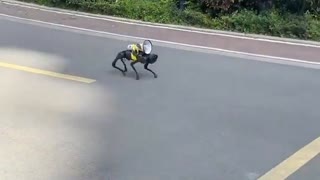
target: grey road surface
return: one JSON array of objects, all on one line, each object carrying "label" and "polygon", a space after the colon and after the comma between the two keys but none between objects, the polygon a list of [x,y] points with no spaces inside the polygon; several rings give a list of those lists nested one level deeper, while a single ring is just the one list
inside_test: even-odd
[{"label": "grey road surface", "polygon": [[[159,78],[155,79],[139,65],[140,81],[135,80],[131,68],[126,78],[110,66],[117,52],[125,48],[128,42],[10,21],[3,19],[0,22],[0,57],[1,61],[72,74],[98,80],[93,84],[84,84],[1,68],[3,83],[5,91],[1,91],[0,124],[2,123],[0,137],[0,176],[5,179],[78,180],[212,180],[247,180],[256,179],[303,146],[319,136],[320,128],[319,94],[320,84],[320,74],[319,70],[263,62],[156,46],[153,51],[159,54],[159,61],[151,67],[158,73]],[[303,179],[314,179],[320,175],[315,168],[309,167],[314,171],[304,174]],[[43,58],[50,55],[58,58]]]}]

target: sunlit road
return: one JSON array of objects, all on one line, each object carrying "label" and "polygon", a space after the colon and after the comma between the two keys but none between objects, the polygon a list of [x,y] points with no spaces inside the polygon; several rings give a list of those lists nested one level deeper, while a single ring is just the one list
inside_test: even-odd
[{"label": "sunlit road", "polygon": [[[111,67],[111,63],[117,52],[125,48],[128,42],[17,22],[0,19],[0,61],[8,63],[42,69],[94,79],[95,83],[84,83],[2,67],[0,67],[1,90],[0,113],[0,179],[55,180],[101,180],[223,180],[245,180],[256,179],[320,135],[320,99],[319,95],[320,83],[320,70],[269,63],[158,46],[154,46],[154,52],[159,54],[159,61],[150,67],[160,75],[155,80],[150,72],[144,71],[141,65],[137,65],[140,76],[140,81],[134,80],[134,75],[130,67],[127,77],[123,77],[119,72]],[[320,162],[318,157],[305,167],[291,176],[290,179],[316,179],[320,174],[316,167]]]}]

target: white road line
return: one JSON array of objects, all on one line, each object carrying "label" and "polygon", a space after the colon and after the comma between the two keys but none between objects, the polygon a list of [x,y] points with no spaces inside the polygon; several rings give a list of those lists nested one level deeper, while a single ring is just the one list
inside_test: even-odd
[{"label": "white road line", "polygon": [[170,27],[162,25],[158,25],[144,24],[136,22],[127,22],[123,20],[119,20],[102,17],[92,16],[82,14],[52,10],[39,7],[35,7],[27,5],[24,5],[16,3],[12,3],[5,1],[2,2],[2,3],[13,6],[15,6],[33,9],[54,13],[61,14],[69,15],[88,18],[90,19],[94,19],[107,21],[120,23],[125,24],[129,24],[133,25],[149,27],[163,29],[175,30],[178,31],[195,33],[202,34],[218,36],[234,38],[241,39],[251,40],[256,41],[260,41],[273,43],[277,43],[290,45],[307,47],[320,48],[320,45],[302,43],[292,42],[277,40],[268,39],[262,38],[258,38],[234,35],[220,33],[212,32],[206,32],[195,30],[191,30],[178,28]]},{"label": "white road line", "polygon": [[42,21],[37,20],[18,17],[9,15],[3,14],[0,13],[0,16],[6,17],[14,19],[33,22],[43,24],[65,28],[73,29],[76,30],[85,31],[93,33],[102,34],[121,37],[124,38],[135,39],[139,39],[143,40],[148,39],[152,41],[167,44],[182,46],[207,50],[218,51],[228,53],[237,54],[256,57],[262,58],[266,58],[278,60],[282,60],[292,62],[308,64],[313,65],[320,65],[320,62],[315,62],[297,59],[287,58],[282,57],[272,56],[257,54],[229,50],[216,48],[201,46],[188,44],[173,42],[160,40],[156,39],[152,39],[144,37],[138,37],[134,36],[124,35],[113,33],[82,28],[71,26],[53,23]]}]

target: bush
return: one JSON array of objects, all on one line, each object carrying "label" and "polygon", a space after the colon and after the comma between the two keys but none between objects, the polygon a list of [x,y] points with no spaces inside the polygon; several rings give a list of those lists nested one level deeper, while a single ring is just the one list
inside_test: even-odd
[{"label": "bush", "polygon": [[99,2],[95,3],[91,2],[79,2],[81,3],[73,4],[73,7],[77,7],[77,10],[90,12],[95,13],[105,14],[110,15],[121,15],[119,12],[120,7],[116,5],[118,4],[113,4],[106,2]]},{"label": "bush", "polygon": [[308,21],[307,19],[308,24],[307,33],[307,38],[310,39],[318,41],[320,41],[320,16],[314,15],[306,14]]},{"label": "bush", "polygon": [[145,21],[164,23],[169,23],[173,21],[174,17],[174,12],[177,10],[174,7],[173,3],[169,0],[152,1],[148,0],[120,0],[118,4],[121,8],[121,12],[123,17],[125,17],[133,19],[137,19]]},{"label": "bush", "polygon": [[208,16],[199,12],[194,11],[190,10],[186,9],[188,10],[183,11],[178,13],[178,15],[177,19],[181,20],[178,22],[179,24],[195,26],[196,27],[212,27],[212,19]]},{"label": "bush", "polygon": [[[223,21],[224,27],[221,29],[230,30],[246,33],[255,33],[267,35],[285,37],[292,38],[307,39],[311,39],[316,40],[316,37],[320,31],[319,26],[317,26],[319,22],[311,18],[306,18],[308,17],[289,14],[282,16],[278,12],[274,10],[268,11],[262,14],[256,14],[252,11],[243,10],[235,13],[229,16],[223,16],[217,19],[217,21]],[[312,33],[309,32],[312,31]]]}]

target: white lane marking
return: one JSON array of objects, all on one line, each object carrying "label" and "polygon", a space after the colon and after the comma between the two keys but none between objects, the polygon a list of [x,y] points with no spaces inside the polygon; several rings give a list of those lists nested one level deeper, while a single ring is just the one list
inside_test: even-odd
[{"label": "white lane marking", "polygon": [[263,38],[257,38],[238,35],[234,35],[221,33],[213,32],[207,32],[196,30],[182,29],[180,28],[170,27],[162,25],[156,25],[146,24],[135,22],[128,22],[123,20],[119,20],[103,17],[92,16],[76,13],[67,12],[52,10],[45,8],[29,6],[30,5],[24,5],[12,2],[3,1],[2,3],[13,6],[23,7],[33,9],[54,13],[61,14],[69,15],[88,18],[90,19],[94,19],[107,21],[133,25],[149,27],[163,29],[175,30],[178,31],[196,33],[201,34],[218,36],[234,38],[241,39],[266,42],[284,44],[290,45],[307,47],[320,48],[320,45],[303,43],[294,42],[290,42],[283,40],[275,40]]},{"label": "white lane marking", "polygon": [[139,39],[143,40],[148,39],[152,41],[167,44],[182,46],[194,48],[196,48],[208,50],[217,51],[228,53],[237,54],[256,57],[263,58],[267,58],[271,59],[288,61],[293,62],[309,64],[314,65],[320,65],[320,62],[315,62],[297,59],[288,58],[273,56],[264,55],[258,54],[235,51],[217,48],[208,47],[195,45],[181,43],[166,41],[154,39],[152,39],[144,37],[140,37],[134,36],[124,35],[113,33],[82,28],[71,26],[53,23],[42,21],[37,20],[18,17],[9,15],[3,14],[0,13],[0,16],[26,21],[49,25],[72,29],[83,31],[85,31],[93,33],[102,34],[121,37],[124,38],[135,39]]}]

